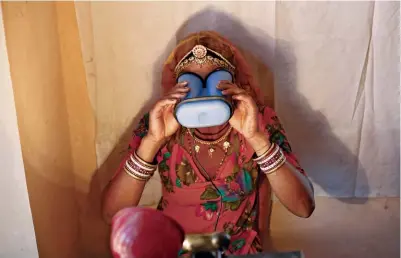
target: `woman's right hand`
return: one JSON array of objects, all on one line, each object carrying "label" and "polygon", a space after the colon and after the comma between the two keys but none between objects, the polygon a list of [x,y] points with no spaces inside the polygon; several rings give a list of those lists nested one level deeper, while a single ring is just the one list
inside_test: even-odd
[{"label": "woman's right hand", "polygon": [[190,89],[187,86],[187,82],[182,82],[177,84],[162,98],[158,101],[152,109],[149,114],[149,128],[147,136],[153,141],[159,143],[163,143],[179,129],[179,125],[173,114],[175,105],[182,99],[186,96]]}]

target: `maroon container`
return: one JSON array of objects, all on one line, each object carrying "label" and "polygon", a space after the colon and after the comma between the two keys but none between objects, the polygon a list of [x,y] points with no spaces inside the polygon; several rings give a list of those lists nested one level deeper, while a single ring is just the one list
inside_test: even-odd
[{"label": "maroon container", "polygon": [[160,211],[152,209],[139,207],[133,207],[121,210],[114,216],[112,222],[111,245],[112,254],[114,258],[176,258],[181,248],[185,237],[184,230],[176,221],[165,215]]}]

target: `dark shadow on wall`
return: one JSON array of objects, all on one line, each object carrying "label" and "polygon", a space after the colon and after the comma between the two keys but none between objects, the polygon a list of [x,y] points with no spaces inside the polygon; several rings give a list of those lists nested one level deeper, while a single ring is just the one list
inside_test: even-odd
[{"label": "dark shadow on wall", "polygon": [[[258,63],[260,67],[253,72],[260,73],[269,73],[269,68],[273,68],[274,82],[272,86],[270,80],[261,82],[260,76],[255,75],[263,92],[274,92],[274,105],[286,130],[294,151],[314,184],[323,190],[328,196],[336,198],[343,202],[355,204],[364,204],[368,198],[347,199],[354,196],[356,184],[356,177],[358,173],[358,185],[367,186],[362,192],[370,193],[366,173],[358,159],[332,131],[330,124],[322,113],[314,110],[309,104],[306,97],[297,91],[297,61],[291,43],[281,40],[275,40],[260,29],[245,25],[240,21],[226,13],[210,8],[206,8],[189,18],[176,33],[178,39],[184,37],[190,33],[206,29],[215,30],[230,40],[245,53],[246,58],[250,56],[258,60],[247,60]],[[214,25],[207,21],[218,21]],[[270,88],[274,86],[274,91]]]},{"label": "dark shadow on wall", "polygon": [[[367,202],[367,198],[340,198],[337,196],[354,197],[357,175],[359,184],[366,186],[365,193],[369,193],[368,184],[366,174],[358,159],[336,136],[332,131],[329,123],[321,112],[313,110],[304,96],[297,91],[297,61],[290,43],[282,40],[276,40],[258,28],[247,26],[228,14],[211,8],[207,8],[190,17],[177,31],[176,36],[178,41],[191,33],[203,30],[214,30],[230,40],[242,51],[252,69],[255,79],[265,96],[265,103],[272,107],[276,108],[286,130],[294,151],[297,155],[311,180],[329,196],[334,197],[343,202],[351,204],[362,204]],[[268,217],[262,233],[263,246],[267,252],[276,250],[270,236],[270,217]],[[266,204],[266,209],[271,209],[271,204]]]},{"label": "dark shadow on wall", "polygon": [[[87,209],[84,213],[86,223],[84,225],[82,240],[84,243],[80,257],[85,258],[94,257],[92,258],[111,257],[109,246],[110,227],[104,221],[102,217],[102,207],[101,202],[102,198],[102,194],[108,183],[118,168],[121,161],[128,151],[128,145],[132,136],[133,130],[139,122],[143,115],[147,113],[159,98],[161,95],[161,68],[170,51],[166,51],[165,55],[160,56],[155,62],[153,69],[152,96],[146,103],[132,120],[130,124],[118,140],[116,145],[105,160],[94,173],[90,185],[90,190],[87,199]],[[167,45],[168,49],[172,49],[176,42],[174,36]]]},{"label": "dark shadow on wall", "polygon": [[[105,253],[108,247],[109,229],[101,217],[101,200],[102,192],[113,175],[126,151],[133,130],[140,119],[152,106],[161,94],[161,73],[163,63],[173,49],[177,40],[181,39],[190,33],[202,30],[215,30],[230,40],[243,51],[253,70],[264,94],[266,102],[272,106],[277,102],[278,111],[294,150],[312,181],[316,185],[329,195],[338,199],[343,202],[354,204],[362,204],[366,202],[366,198],[353,199],[343,198],[337,196],[353,197],[356,184],[356,171],[358,171],[358,184],[368,185],[366,174],[357,157],[351,153],[332,131],[328,122],[321,112],[313,110],[304,96],[297,92],[297,61],[290,43],[282,40],[275,40],[264,32],[256,28],[247,27],[238,20],[223,12],[207,8],[192,16],[180,27],[167,44],[164,53],[154,63],[153,70],[152,97],[133,120],[130,125],[121,136],[117,144],[105,161],[93,175],[87,201],[91,208],[85,211],[90,230],[85,230],[88,234],[83,237],[97,239],[98,246],[87,248],[83,257],[109,257]],[[273,74],[269,67],[274,68]],[[369,193],[368,187],[365,192]]]}]

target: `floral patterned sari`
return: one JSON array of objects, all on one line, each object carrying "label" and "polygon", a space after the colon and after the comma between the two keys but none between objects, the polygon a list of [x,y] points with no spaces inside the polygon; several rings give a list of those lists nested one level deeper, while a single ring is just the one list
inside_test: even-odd
[{"label": "floral patterned sari", "polygon": [[[254,151],[240,134],[233,130],[228,137],[231,146],[217,170],[213,179],[206,178],[194,156],[191,152],[191,137],[185,128],[180,128],[179,132],[159,151],[157,158],[159,166],[158,170],[163,186],[162,197],[157,208],[182,225],[186,233],[208,233],[218,231],[224,231],[230,234],[232,240],[229,249],[230,254],[241,254],[256,253],[261,251],[260,231],[269,215],[264,206],[271,201],[270,186],[266,177],[259,170],[253,159]],[[236,66],[235,83],[240,87],[246,90],[254,99],[259,109],[259,129],[263,131],[269,136],[271,141],[277,144],[281,147],[290,163],[302,173],[304,173],[292,151],[286,137],[285,132],[278,118],[272,109],[263,105],[262,97],[252,77],[249,67],[240,52],[230,42],[214,32],[205,31],[191,35],[179,43],[164,65],[162,79],[162,85],[165,90],[171,89],[175,84],[174,68],[179,60],[197,44],[202,44],[218,52]],[[134,151],[148,131],[149,122],[148,115],[145,115],[134,132],[130,147],[130,152]]]},{"label": "floral patterned sari", "polygon": [[[177,143],[167,145],[161,149],[157,157],[159,164],[159,171],[163,188],[162,197],[157,208],[182,225],[186,233],[209,233],[217,231],[223,231],[229,234],[232,240],[229,250],[230,254],[241,254],[256,253],[261,251],[261,247],[257,222],[259,206],[259,200],[267,197],[261,195],[259,190],[265,176],[259,172],[257,165],[252,159],[254,152],[242,136],[234,130],[229,137],[232,147],[212,182],[204,177],[189,150],[188,142],[191,136],[182,130]],[[268,134],[271,140],[281,147],[290,163],[300,171],[304,173],[292,151],[278,118],[271,108],[265,107],[260,114],[259,118],[261,130]],[[148,127],[148,115],[145,115],[134,132],[134,136],[130,146],[131,151],[135,150],[139,145],[142,138],[146,135]]]}]

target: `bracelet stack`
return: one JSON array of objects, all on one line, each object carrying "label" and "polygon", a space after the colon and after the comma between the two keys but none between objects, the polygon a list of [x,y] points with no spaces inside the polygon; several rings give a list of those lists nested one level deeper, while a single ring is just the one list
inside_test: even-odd
[{"label": "bracelet stack", "polygon": [[140,181],[146,181],[150,179],[153,175],[157,167],[157,165],[153,164],[151,164],[143,160],[134,152],[127,160],[124,167],[125,172],[130,176]]},{"label": "bracelet stack", "polygon": [[275,172],[282,166],[283,166],[286,161],[286,157],[281,149],[277,144],[273,143],[272,143],[269,149],[263,153],[263,154],[253,160],[259,165],[259,166],[262,172],[266,174],[271,174]]}]

